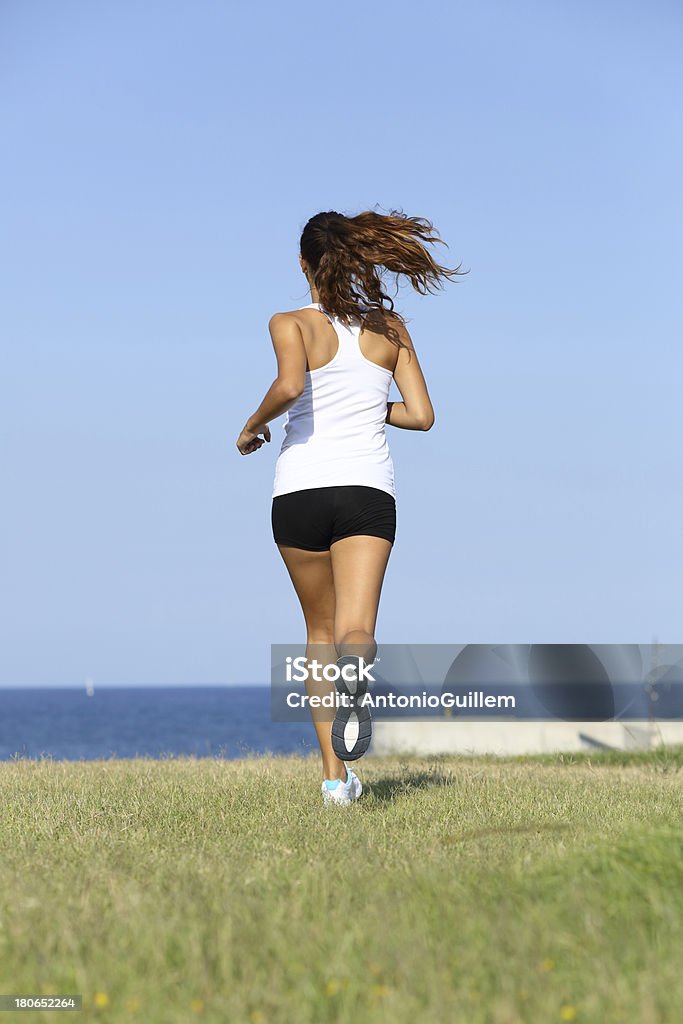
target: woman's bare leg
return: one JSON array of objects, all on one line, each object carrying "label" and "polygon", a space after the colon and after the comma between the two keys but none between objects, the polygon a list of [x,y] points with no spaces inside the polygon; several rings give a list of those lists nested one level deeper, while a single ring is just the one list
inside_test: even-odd
[{"label": "woman's bare leg", "polygon": [[[309,660],[314,658],[322,664],[334,664],[338,656],[334,642],[334,629],[336,600],[330,551],[312,552],[282,545],[278,546],[301,604],[307,631],[307,644],[306,655]],[[345,764],[334,753],[331,740],[331,732],[333,712],[330,708],[310,709],[321,750],[323,779],[347,779]],[[306,682],[306,689],[309,696],[335,694],[334,684],[326,681],[316,682],[309,678]]]},{"label": "woman's bare leg", "polygon": [[371,536],[359,535],[341,539],[333,544],[330,551],[336,603],[335,608],[333,636],[339,656],[352,655],[360,656],[367,662],[373,662],[377,648],[374,635],[382,585],[392,545],[388,540]]}]

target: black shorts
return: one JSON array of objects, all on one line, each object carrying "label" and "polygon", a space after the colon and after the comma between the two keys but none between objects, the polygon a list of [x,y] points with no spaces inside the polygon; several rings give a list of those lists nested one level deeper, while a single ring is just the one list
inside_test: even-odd
[{"label": "black shorts", "polygon": [[277,544],[313,551],[326,551],[336,541],[349,536],[364,535],[385,538],[393,544],[396,530],[396,504],[393,495],[378,488],[360,485],[343,485],[304,489],[273,497],[271,517],[274,540]]}]

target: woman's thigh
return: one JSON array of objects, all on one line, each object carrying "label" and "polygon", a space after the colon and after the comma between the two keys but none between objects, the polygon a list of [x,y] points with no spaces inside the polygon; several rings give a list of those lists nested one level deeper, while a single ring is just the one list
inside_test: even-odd
[{"label": "woman's thigh", "polygon": [[309,643],[328,643],[333,641],[336,604],[335,590],[330,551],[311,551],[283,545],[277,545],[289,574],[301,605],[306,625]]},{"label": "woman's thigh", "polygon": [[330,552],[335,595],[334,638],[338,645],[346,634],[354,630],[361,630],[374,636],[382,585],[392,545],[388,540],[376,536],[354,535],[337,541],[332,544]]}]

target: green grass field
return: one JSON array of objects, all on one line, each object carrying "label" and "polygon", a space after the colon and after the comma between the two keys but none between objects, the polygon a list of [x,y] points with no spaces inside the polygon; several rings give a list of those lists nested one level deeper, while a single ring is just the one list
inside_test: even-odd
[{"label": "green grass field", "polygon": [[84,1013],[23,1012],[23,1022],[75,1019],[162,1024],[191,1021],[302,1024],[415,1024],[549,1024],[556,1021],[638,1024],[677,1024],[683,1017],[683,748],[643,754],[509,758],[364,759],[357,768],[367,791],[357,806],[323,808],[317,760],[268,758],[240,761],[181,759],[84,762],[18,761],[0,764],[0,993],[83,993]]}]

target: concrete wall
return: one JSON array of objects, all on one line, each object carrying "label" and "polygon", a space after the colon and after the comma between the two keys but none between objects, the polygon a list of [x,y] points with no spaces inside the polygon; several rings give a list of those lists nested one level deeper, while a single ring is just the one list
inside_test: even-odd
[{"label": "concrete wall", "polygon": [[683,744],[683,722],[651,722],[645,721],[621,722],[576,723],[555,721],[513,722],[458,721],[448,720],[431,721],[402,719],[390,721],[374,721],[372,752],[377,755],[401,753],[430,754],[491,754],[506,755],[560,752],[592,751],[609,748],[624,749],[650,749],[662,745]]}]

